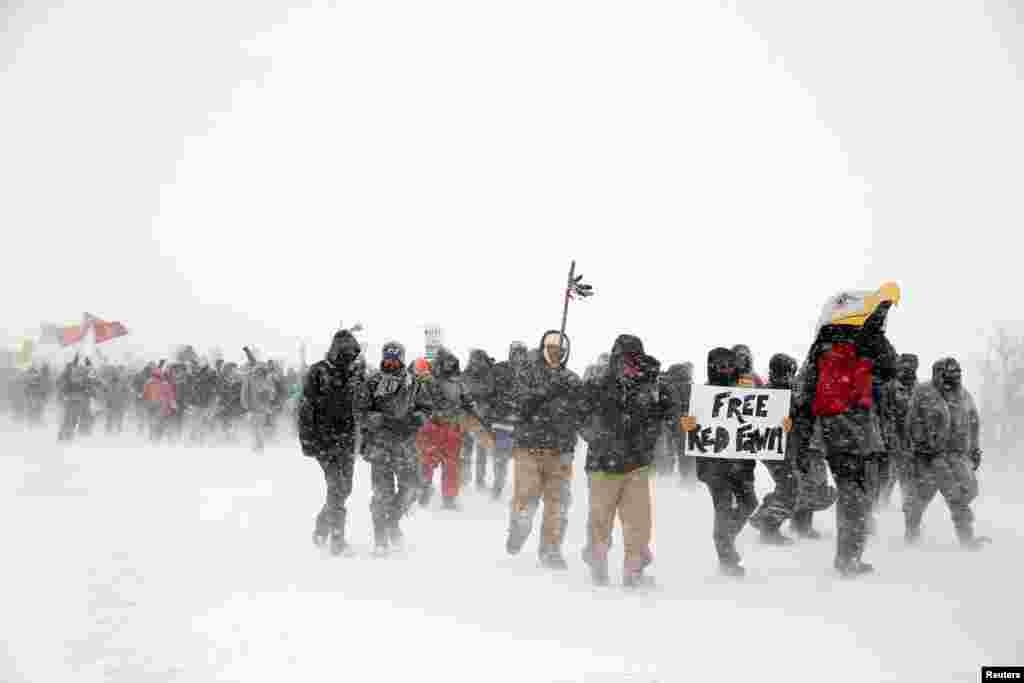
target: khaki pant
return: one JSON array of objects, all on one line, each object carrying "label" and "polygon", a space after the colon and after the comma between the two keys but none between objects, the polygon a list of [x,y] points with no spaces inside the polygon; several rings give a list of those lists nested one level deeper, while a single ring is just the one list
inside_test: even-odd
[{"label": "khaki pant", "polygon": [[572,479],[572,463],[565,460],[557,449],[526,449],[516,448],[511,452],[514,463],[514,488],[511,513],[513,533],[523,539],[529,536],[539,501],[543,500],[544,507],[541,533],[543,546],[560,548],[563,534],[565,512],[562,503],[564,485]]},{"label": "khaki pant", "polygon": [[624,475],[603,476],[599,473],[592,474],[589,483],[590,488],[588,543],[593,557],[599,561],[606,559],[615,518],[618,513],[622,525],[625,550],[624,564],[626,572],[639,572],[653,560],[649,546],[652,535],[652,503],[650,481],[650,468],[641,468]]}]

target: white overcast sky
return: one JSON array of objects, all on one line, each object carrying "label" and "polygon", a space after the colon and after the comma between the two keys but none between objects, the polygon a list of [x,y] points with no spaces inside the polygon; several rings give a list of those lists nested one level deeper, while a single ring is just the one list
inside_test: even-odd
[{"label": "white overcast sky", "polygon": [[439,321],[457,351],[479,345],[502,357],[513,338],[533,344],[560,320],[562,286],[572,258],[598,294],[571,306],[568,329],[578,370],[625,332],[637,333],[664,363],[702,359],[711,346],[749,343],[763,372],[771,352],[803,353],[824,298],[843,287],[871,288],[895,278],[905,293],[889,327],[898,351],[918,351],[927,364],[939,354],[968,355],[995,320],[1018,320],[1022,209],[1024,16],[1005,0],[982,2],[433,2],[315,3],[296,8],[277,2],[178,2],[82,0],[58,8],[28,1],[7,10],[0,48],[0,215],[4,237],[4,331],[10,341],[48,320],[65,323],[86,311],[129,325],[133,343],[161,352],[177,343],[224,347],[233,357],[244,342],[287,353],[305,339],[319,355],[339,321],[364,321],[371,342],[397,337],[419,351],[424,322]]}]

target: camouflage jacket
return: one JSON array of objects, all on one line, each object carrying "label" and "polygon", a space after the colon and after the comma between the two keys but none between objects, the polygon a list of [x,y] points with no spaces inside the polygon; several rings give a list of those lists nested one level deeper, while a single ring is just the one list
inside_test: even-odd
[{"label": "camouflage jacket", "polygon": [[583,383],[574,372],[564,367],[550,368],[542,359],[530,363],[520,376],[516,393],[518,398],[518,413],[521,420],[516,426],[514,438],[516,448],[542,448],[570,452],[575,448],[579,423],[579,401]]},{"label": "camouflage jacket", "polygon": [[947,453],[966,455],[979,451],[980,418],[972,396],[967,390],[962,388],[954,392],[943,392],[930,381],[918,385],[911,396],[906,419],[906,428],[915,455],[930,456]]},{"label": "camouflage jacket", "polygon": [[908,450],[910,446],[910,441],[907,429],[907,416],[911,398],[916,385],[906,385],[895,378],[885,383],[881,390],[880,415],[886,447],[890,452]]},{"label": "camouflage jacket", "polygon": [[374,374],[362,384],[357,398],[356,409],[361,421],[365,427],[368,443],[375,445],[407,439],[414,436],[426,421],[430,411],[428,392],[424,390],[427,384],[414,379],[406,371],[395,374],[380,372]]}]

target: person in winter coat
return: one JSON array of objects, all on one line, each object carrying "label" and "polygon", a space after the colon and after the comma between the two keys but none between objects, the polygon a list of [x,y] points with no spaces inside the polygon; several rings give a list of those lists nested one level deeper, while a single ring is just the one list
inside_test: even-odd
[{"label": "person in winter coat", "polygon": [[[750,526],[759,530],[761,542],[773,545],[790,545],[793,540],[781,533],[781,526],[785,520],[792,516],[797,496],[797,479],[795,473],[795,454],[799,445],[790,432],[787,438],[785,460],[761,460],[774,482],[774,490],[765,496],[760,506],[749,520]],[[770,359],[768,389],[792,390],[797,368],[796,360],[785,354],[776,354]],[[791,401],[790,419],[794,420],[795,414]]]},{"label": "person in winter coat", "polygon": [[359,381],[354,365],[361,351],[360,345],[350,331],[342,329],[335,334],[325,358],[312,366],[306,376],[299,411],[299,438],[303,454],[316,460],[322,469],[327,489],[325,502],[317,516],[313,533],[313,543],[321,547],[329,542],[330,552],[335,555],[349,554],[349,546],[345,539],[346,502],[352,490],[354,469],[354,452],[356,423],[354,411],[356,398],[360,390]]},{"label": "person in winter coat", "polygon": [[[735,546],[735,540],[758,505],[754,487],[754,468],[757,461],[716,457],[698,456],[697,477],[708,487],[714,510],[713,539],[722,573],[728,576],[741,577],[746,574]],[[739,361],[735,353],[728,348],[718,347],[710,351],[707,358],[707,385],[719,387],[736,387],[739,379]],[[681,418],[681,428],[688,433],[696,430],[698,426],[695,417],[688,416]],[[787,417],[786,430],[790,428]]]},{"label": "person in winter coat", "polygon": [[420,491],[421,481],[415,443],[416,434],[429,418],[430,408],[425,392],[405,367],[405,350],[402,344],[392,340],[383,345],[380,371],[371,376],[363,383],[357,407],[360,419],[365,427],[364,459],[370,463],[373,492],[370,506],[376,554],[385,554],[391,546],[398,546],[404,541],[399,522],[408,512]]},{"label": "person in winter coat", "polygon": [[132,380],[132,387],[135,400],[135,413],[137,425],[137,431],[140,437],[150,428],[150,416],[148,403],[144,397],[144,389],[147,383],[152,376],[152,372],[156,364],[148,361],[142,369],[135,373]]},{"label": "person in winter coat", "polygon": [[904,353],[897,358],[896,367],[896,376],[884,385],[882,392],[883,411],[889,418],[883,426],[883,434],[889,459],[891,472],[887,485],[881,493],[881,505],[888,506],[895,483],[899,482],[903,502],[907,503],[910,499],[908,493],[911,487],[910,473],[911,469],[912,453],[906,419],[911,398],[917,385],[917,374],[920,362],[916,355]]},{"label": "person in winter coat", "polygon": [[674,412],[674,404],[668,389],[659,384],[660,361],[645,353],[641,339],[632,335],[621,335],[614,341],[607,373],[593,377],[585,384],[581,409],[581,431],[588,446],[586,465],[589,482],[589,509],[588,540],[583,559],[591,570],[592,580],[600,586],[609,583],[608,554],[615,517],[619,516],[622,526],[625,550],[622,583],[630,588],[645,583],[644,570],[653,560],[650,545],[652,526],[651,476],[654,451],[664,420]]},{"label": "person in winter coat", "polygon": [[430,379],[424,385],[431,408],[430,419],[417,435],[417,446],[422,458],[424,487],[420,499],[420,505],[428,505],[433,491],[432,482],[434,471],[439,464],[442,468],[442,507],[451,510],[458,509],[457,499],[460,481],[459,467],[464,433],[468,430],[478,434],[487,448],[493,447],[493,438],[485,428],[477,407],[461,378],[458,358],[442,346],[437,352]]},{"label": "person in winter coat", "polygon": [[670,365],[665,375],[664,382],[670,393],[675,409],[674,416],[666,422],[670,454],[678,463],[679,484],[687,488],[692,488],[696,482],[696,458],[686,453],[685,446],[685,435],[680,428],[680,417],[689,414],[689,406],[690,396],[693,379],[693,364],[689,362]]},{"label": "person in winter coat", "polygon": [[[489,417],[491,396],[494,392],[493,369],[495,362],[484,350],[474,349],[470,353],[466,369],[462,374],[463,383],[481,414]],[[477,490],[486,490],[486,476],[487,462],[492,454],[491,449],[483,447],[471,432],[466,432],[463,439],[462,462],[462,485],[467,487],[474,478],[474,451],[475,453],[475,482]]]},{"label": "person in winter coat", "polygon": [[991,540],[987,537],[974,535],[974,513],[969,506],[978,495],[976,472],[983,456],[979,445],[980,419],[973,397],[962,385],[962,372],[959,364],[954,358],[945,358],[934,362],[931,382],[918,385],[911,398],[906,419],[913,455],[911,465],[910,494],[905,514],[907,542],[918,542],[923,513],[937,491],[941,493],[948,505],[958,539],[964,548],[978,549]]},{"label": "person in winter coat", "polygon": [[190,441],[199,444],[204,443],[210,434],[214,426],[214,413],[217,393],[218,377],[215,370],[210,365],[207,360],[203,359],[194,370],[193,387],[192,393],[194,414],[191,423]]},{"label": "person in winter coat", "polygon": [[224,436],[230,443],[236,441],[236,427],[246,413],[241,402],[241,393],[244,376],[236,363],[227,361],[222,367],[216,395],[216,416]]},{"label": "person in winter coat", "polygon": [[122,432],[125,414],[132,395],[131,389],[125,368],[111,366],[106,369],[102,390],[102,398],[106,419],[106,434],[111,435],[118,435]]},{"label": "person in winter coat", "polygon": [[798,372],[794,382],[792,400],[793,429],[789,434],[787,443],[791,442],[794,456],[794,473],[797,485],[797,495],[790,524],[791,530],[799,537],[811,540],[819,540],[822,536],[814,527],[814,513],[828,510],[836,501],[839,491],[830,484],[828,468],[824,452],[812,442],[815,420],[811,407],[812,396],[808,395],[805,380],[808,365],[804,364]]},{"label": "person in winter coat", "polygon": [[766,384],[762,377],[754,371],[754,362],[752,353],[748,345],[738,344],[731,348],[736,357],[738,366],[738,374],[737,386],[746,387],[764,387]]},{"label": "person in winter coat", "polygon": [[494,478],[491,493],[492,500],[500,500],[506,483],[509,462],[514,448],[515,425],[521,420],[518,414],[519,390],[525,383],[524,376],[528,369],[527,348],[523,342],[513,342],[510,346],[507,360],[495,364],[492,370],[492,392],[488,404],[495,442],[492,459],[493,463]]},{"label": "person in winter coat", "polygon": [[63,417],[61,427],[58,434],[58,441],[71,441],[76,434],[88,434],[91,423],[91,413],[90,402],[95,392],[89,368],[76,357],[72,362],[68,363],[58,381],[58,389],[63,407]]},{"label": "person in winter coat", "polygon": [[871,464],[884,449],[875,403],[875,376],[885,377],[892,373],[896,355],[885,335],[885,323],[889,310],[898,297],[898,290],[882,289],[879,302],[872,305],[863,322],[833,322],[826,320],[821,326],[809,353],[808,371],[804,380],[816,421],[812,438],[813,448],[824,452],[838,490],[836,510],[837,544],[834,566],[843,578],[850,578],[872,572],[875,568],[862,560],[870,521],[875,484],[870,471]]},{"label": "person in winter coat", "polygon": [[268,421],[274,408],[277,388],[266,363],[257,362],[252,364],[248,373],[243,381],[240,397],[242,408],[246,411],[252,436],[254,452],[262,452],[265,447],[268,429]]},{"label": "person in winter coat", "polygon": [[157,442],[163,438],[174,415],[178,409],[176,388],[169,370],[165,370],[162,366],[153,368],[150,380],[146,383],[143,393],[144,400],[147,402],[150,428],[150,441]]},{"label": "person in winter coat", "polygon": [[26,371],[24,378],[23,391],[27,422],[32,427],[42,426],[46,404],[47,394],[46,379],[39,367],[33,366]]},{"label": "person in winter coat", "polygon": [[579,406],[582,384],[578,376],[566,367],[569,355],[569,340],[557,331],[548,331],[542,336],[537,360],[527,365],[517,388],[519,422],[515,425],[513,458],[515,469],[514,489],[506,548],[508,554],[518,554],[531,532],[534,518],[542,499],[544,508],[539,551],[541,566],[552,569],[563,569],[567,567],[561,548],[568,519],[572,467],[579,423]]}]

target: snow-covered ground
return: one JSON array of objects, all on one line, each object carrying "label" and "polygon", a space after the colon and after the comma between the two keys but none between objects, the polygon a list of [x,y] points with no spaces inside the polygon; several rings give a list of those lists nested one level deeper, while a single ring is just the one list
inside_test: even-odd
[{"label": "snow-covered ground", "polygon": [[[896,507],[881,516],[881,532],[866,554],[879,573],[855,582],[840,581],[831,570],[834,537],[832,512],[818,519],[828,539],[784,549],[760,546],[749,528],[739,540],[750,576],[740,584],[716,576],[708,493],[659,482],[656,494],[656,575],[661,588],[643,595],[590,587],[581,561],[586,499],[582,470],[576,473],[575,500],[566,548],[570,571],[555,575],[536,568],[536,537],[518,558],[505,555],[506,506],[472,493],[464,497],[464,511],[418,510],[404,525],[411,547],[401,556],[370,558],[368,467],[360,463],[350,509],[349,535],[361,552],[351,559],[325,557],[309,542],[313,519],[323,499],[320,469],[288,445],[256,455],[245,449],[151,448],[130,437],[57,446],[52,428],[40,433],[0,433],[0,514],[3,520],[0,681],[474,681],[788,681],[975,681],[982,665],[1024,664],[1021,585],[1023,503],[1017,476],[984,474],[977,527],[996,541],[980,554],[959,551],[941,498],[928,510],[923,547],[905,550]],[[762,494],[768,477],[759,469],[757,486]]]}]

